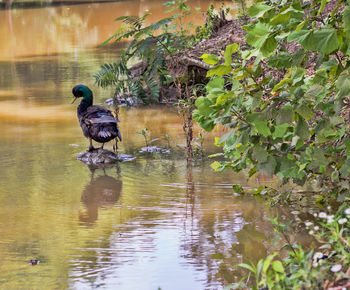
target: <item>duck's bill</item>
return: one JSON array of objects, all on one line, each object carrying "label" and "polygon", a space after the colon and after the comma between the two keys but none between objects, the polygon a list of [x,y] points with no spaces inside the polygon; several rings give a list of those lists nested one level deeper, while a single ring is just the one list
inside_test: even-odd
[{"label": "duck's bill", "polygon": [[71,103],[72,104],[76,101],[77,97],[73,97],[73,99]]}]

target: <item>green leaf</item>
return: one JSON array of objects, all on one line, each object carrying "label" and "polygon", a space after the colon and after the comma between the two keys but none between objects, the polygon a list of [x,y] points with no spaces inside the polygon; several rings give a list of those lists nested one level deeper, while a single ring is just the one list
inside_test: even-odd
[{"label": "green leaf", "polygon": [[230,99],[234,96],[234,92],[231,91],[231,92],[226,93],[221,95],[217,98],[216,103],[217,105],[224,106],[227,102]]},{"label": "green leaf", "polygon": [[276,55],[272,56],[268,59],[268,64],[270,67],[283,68],[288,68],[292,66],[292,64],[291,60],[292,56],[290,53],[285,52],[281,52]]},{"label": "green leaf", "polygon": [[219,77],[214,77],[216,78],[213,78],[207,83],[206,88],[207,92],[210,93],[215,89],[218,89],[223,90],[224,86],[224,79]]},{"label": "green leaf", "polygon": [[290,41],[296,41],[300,43],[305,49],[309,49],[311,50],[318,51],[324,54],[329,54],[335,50],[339,47],[339,43],[336,30],[332,28],[321,28],[315,31],[311,30],[301,30],[297,32],[292,32],[287,39],[290,43]]},{"label": "green leaf", "polygon": [[301,138],[303,139],[307,139],[310,135],[309,129],[307,124],[303,117],[298,114],[296,114],[300,117],[297,119],[299,119],[295,130],[295,134]]},{"label": "green leaf", "polygon": [[252,122],[254,126],[254,130],[258,133],[264,135],[262,136],[266,137],[272,134],[268,126],[266,121],[254,120],[256,121]]},{"label": "green leaf", "polygon": [[336,30],[332,28],[333,29],[323,28],[325,29],[320,29],[315,31],[313,35],[314,48],[311,48],[324,54],[328,54],[332,52],[337,49],[338,49],[339,45],[339,43]]},{"label": "green leaf", "polygon": [[204,62],[211,65],[214,65],[218,63],[220,59],[220,57],[216,55],[208,54],[204,53],[206,54],[204,54],[200,57],[203,61]]},{"label": "green leaf", "polygon": [[277,254],[278,253],[276,253],[268,255],[266,259],[264,260],[263,267],[263,273],[266,273],[267,271],[267,270],[271,264],[272,261]]},{"label": "green leaf", "polygon": [[239,264],[237,266],[247,269],[252,272],[255,273],[255,271],[253,267],[247,264],[243,263]]},{"label": "green leaf", "polygon": [[279,125],[286,123],[290,123],[293,121],[294,113],[293,109],[290,105],[286,105],[282,107],[279,112],[276,119],[276,123]]},{"label": "green leaf", "polygon": [[268,57],[276,48],[278,43],[273,35],[271,35],[264,41],[260,49],[261,52],[263,56]]},{"label": "green leaf", "polygon": [[217,142],[219,145],[227,141],[228,140],[229,140],[236,137],[236,132],[235,130],[231,130],[222,136],[221,137]]},{"label": "green leaf", "polygon": [[232,70],[231,66],[222,65],[218,65],[208,71],[206,76],[209,77],[217,75],[217,76],[222,77],[223,75],[230,74]]},{"label": "green leaf", "polygon": [[215,110],[209,106],[213,105],[211,101],[208,98],[204,97],[199,97],[195,102],[195,104],[198,109],[200,113],[206,116],[208,116],[210,114]]},{"label": "green leaf", "polygon": [[278,260],[272,262],[272,266],[273,270],[280,273],[284,273],[284,268],[282,262]]},{"label": "green leaf", "polygon": [[347,5],[346,5],[343,11],[343,17],[344,29],[346,33],[347,36],[350,37],[350,7]]},{"label": "green leaf", "polygon": [[257,160],[258,162],[263,163],[267,161],[268,155],[267,151],[261,146],[259,145],[255,146],[254,145],[252,156],[252,158]]},{"label": "green leaf", "polygon": [[306,49],[310,49],[308,48],[310,47],[305,47],[306,44],[308,46],[308,43],[311,42],[312,36],[312,30],[302,30],[293,32],[288,36],[287,41],[289,42],[296,41],[303,45]]},{"label": "green leaf", "polygon": [[311,119],[314,115],[314,112],[304,103],[303,103],[298,106],[297,107],[295,111],[300,115],[307,121]]},{"label": "green leaf", "polygon": [[256,48],[260,49],[261,53],[266,57],[270,55],[275,49],[277,46],[277,42],[274,37],[272,33],[269,31],[273,31],[273,27],[263,23],[259,22],[254,26],[254,28],[248,31],[246,39],[247,43],[251,45]]},{"label": "green leaf", "polygon": [[282,80],[277,84],[275,85],[272,91],[272,93],[278,92],[279,90],[284,89],[285,89],[287,85],[291,83],[293,81],[289,78],[286,78]]},{"label": "green leaf", "polygon": [[274,132],[272,134],[273,139],[280,138],[282,138],[284,135],[286,131],[289,126],[289,124],[287,123],[283,123],[285,124],[278,125],[273,128],[275,129]]},{"label": "green leaf", "polygon": [[268,5],[260,4],[253,4],[247,11],[248,15],[251,17],[257,18],[262,17],[265,13],[266,12],[272,9],[272,7]]},{"label": "green leaf", "polygon": [[324,69],[329,70],[333,68],[338,66],[338,63],[336,59],[335,58],[331,58],[327,61],[323,62],[321,66],[320,65],[320,69]]},{"label": "green leaf", "polygon": [[277,163],[274,157],[273,156],[269,156],[267,160],[267,162],[261,163],[260,162],[257,166],[257,170],[261,171],[263,173],[268,176],[272,176],[275,172],[275,169],[277,165]]},{"label": "green leaf", "polygon": [[212,163],[211,162],[210,166],[213,170],[218,171],[219,171],[219,170],[222,166],[220,162],[216,161]]},{"label": "green leaf", "polygon": [[236,43],[229,45],[226,48],[224,53],[225,63],[226,66],[230,66],[232,62],[232,54],[236,52],[237,52],[238,48],[238,44]]},{"label": "green leaf", "polygon": [[338,89],[340,98],[341,97],[345,97],[349,95],[350,93],[350,72],[348,68],[347,70],[343,71],[338,78],[337,82],[336,83],[336,88]]},{"label": "green leaf", "polygon": [[238,184],[234,184],[232,187],[235,193],[242,194],[244,193],[244,189],[243,189],[242,185]]},{"label": "green leaf", "polygon": [[201,121],[196,120],[200,127],[206,131],[209,132],[213,130],[215,126],[215,124],[213,120],[211,119],[205,119]]}]

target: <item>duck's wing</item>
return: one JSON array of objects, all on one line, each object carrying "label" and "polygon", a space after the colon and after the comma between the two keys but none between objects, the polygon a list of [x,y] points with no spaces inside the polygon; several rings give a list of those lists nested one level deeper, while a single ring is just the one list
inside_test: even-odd
[{"label": "duck's wing", "polygon": [[100,136],[102,138],[107,138],[110,136],[118,137],[121,142],[121,134],[118,127],[117,122],[113,115],[111,111],[106,108],[102,106],[90,106],[83,115],[81,120],[86,124],[90,131],[90,135]]},{"label": "duck's wing", "polygon": [[117,122],[114,117],[110,110],[106,109],[105,107],[99,106],[90,106],[86,111],[83,116],[83,119],[90,124],[113,123],[117,123]]}]

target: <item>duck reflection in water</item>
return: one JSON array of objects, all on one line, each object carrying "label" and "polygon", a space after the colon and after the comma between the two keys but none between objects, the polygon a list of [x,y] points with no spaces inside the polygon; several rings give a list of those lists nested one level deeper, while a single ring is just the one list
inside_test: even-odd
[{"label": "duck reflection in water", "polygon": [[79,219],[81,223],[88,225],[92,225],[98,218],[98,212],[100,207],[104,207],[111,206],[116,203],[119,199],[121,194],[122,188],[122,181],[113,177],[107,175],[103,175],[96,178],[94,176],[95,171],[92,171],[91,182],[87,185],[82,193],[81,200],[86,208],[86,212],[79,212]]}]

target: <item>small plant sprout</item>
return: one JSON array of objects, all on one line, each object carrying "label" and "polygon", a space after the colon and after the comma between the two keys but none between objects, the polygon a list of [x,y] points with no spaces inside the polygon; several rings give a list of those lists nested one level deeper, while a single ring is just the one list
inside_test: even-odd
[{"label": "small plant sprout", "polygon": [[136,132],[136,134],[142,135],[144,138],[146,146],[147,148],[149,145],[149,137],[151,133],[147,128],[143,128],[140,132]]}]

